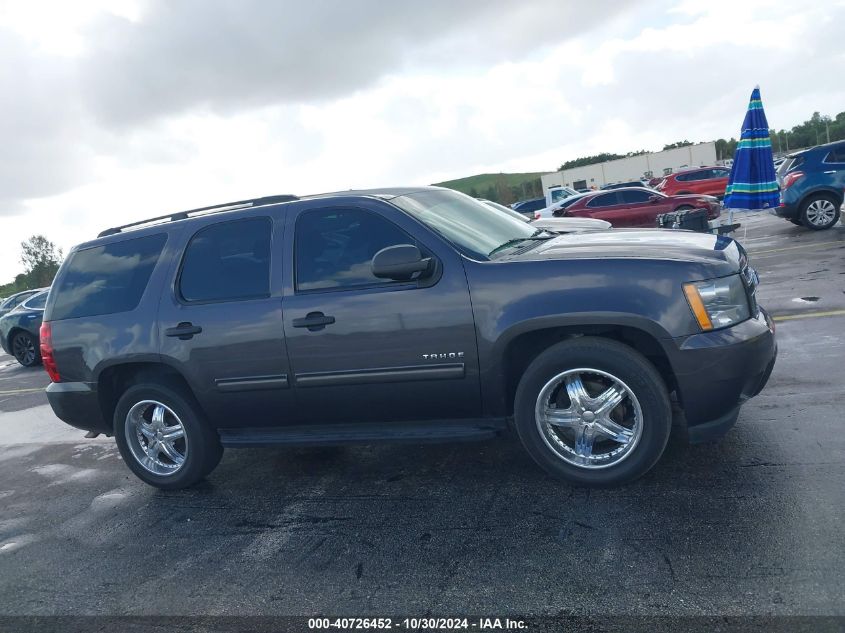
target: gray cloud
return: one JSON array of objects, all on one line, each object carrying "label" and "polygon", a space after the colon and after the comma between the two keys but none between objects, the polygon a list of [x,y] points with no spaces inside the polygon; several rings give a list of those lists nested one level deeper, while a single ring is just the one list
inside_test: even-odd
[{"label": "gray cloud", "polygon": [[138,23],[110,16],[100,20],[89,30],[93,49],[82,71],[85,93],[96,116],[107,125],[126,125],[203,106],[224,114],[256,106],[329,99],[369,87],[386,74],[413,67],[452,68],[522,58],[542,46],[584,33],[624,3],[617,0],[599,0],[586,9],[579,3],[539,0],[530,3],[507,0],[446,1],[432,0],[425,2],[366,0],[345,1],[271,2],[260,0],[185,0],[155,3]]},{"label": "gray cloud", "polygon": [[310,0],[306,2],[276,2],[261,0],[184,0],[151,2],[137,23],[105,13],[85,27],[86,53],[81,57],[59,57],[37,52],[15,34],[0,27],[0,56],[3,60],[0,89],[5,98],[0,113],[0,129],[5,147],[0,158],[0,215],[18,213],[23,200],[57,194],[86,182],[94,154],[114,156],[131,165],[150,159],[166,162],[189,156],[190,146],[156,149],[140,136],[157,121],[199,109],[227,115],[257,107],[329,100],[370,87],[386,75],[417,67],[439,72],[460,67],[483,67],[497,61],[522,59],[542,47],[589,30],[622,6],[621,0],[595,0],[587,11],[578,3],[543,0],[516,3],[509,0],[430,0],[426,2],[367,0]]},{"label": "gray cloud", "polygon": [[29,197],[52,195],[60,192],[84,179],[88,152],[81,141],[88,126],[74,86],[74,68],[72,64],[40,55],[27,48],[26,43],[14,33],[0,29],[0,58],[3,66],[0,75],[0,93],[3,97],[0,113],[0,136],[3,146],[0,156],[0,214],[6,215],[21,212],[19,201]]}]

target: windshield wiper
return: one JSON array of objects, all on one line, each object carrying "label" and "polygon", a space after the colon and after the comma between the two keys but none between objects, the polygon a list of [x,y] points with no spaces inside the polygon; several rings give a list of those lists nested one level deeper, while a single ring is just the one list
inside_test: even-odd
[{"label": "windshield wiper", "polygon": [[551,234],[542,235],[545,231],[541,229],[537,229],[534,234],[525,237],[510,239],[492,250],[488,255],[489,257],[500,251],[525,241],[546,240],[555,237],[555,235]]}]

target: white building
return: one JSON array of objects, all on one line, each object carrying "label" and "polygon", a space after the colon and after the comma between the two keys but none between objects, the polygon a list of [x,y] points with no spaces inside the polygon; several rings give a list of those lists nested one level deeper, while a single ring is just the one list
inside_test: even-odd
[{"label": "white building", "polygon": [[583,188],[600,187],[606,184],[636,180],[661,176],[689,167],[696,167],[716,164],[715,142],[707,142],[659,152],[644,154],[546,174],[541,177],[543,189],[558,186],[568,186],[576,189]]}]

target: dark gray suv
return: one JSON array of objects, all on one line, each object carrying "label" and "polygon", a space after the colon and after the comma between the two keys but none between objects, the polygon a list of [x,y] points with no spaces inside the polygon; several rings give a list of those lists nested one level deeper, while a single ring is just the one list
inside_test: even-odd
[{"label": "dark gray suv", "polygon": [[685,412],[685,431],[693,442],[720,436],[735,423],[741,404],[764,388],[776,358],[775,327],[755,299],[757,279],[740,244],[729,238],[674,231],[612,231],[553,236],[457,192],[433,187],[346,192],[308,197],[279,196],[184,212],[110,230],[71,250],[50,292],[40,339],[44,364],[53,381],[46,391],[56,415],[75,427],[114,436],[127,465],[145,482],[163,488],[181,488],[199,481],[218,464],[224,447],[337,444],[382,441],[422,442],[485,439],[513,428],[530,455],[551,474],[579,484],[606,485],[627,482],[649,470],[661,456],[670,433],[673,402]]}]

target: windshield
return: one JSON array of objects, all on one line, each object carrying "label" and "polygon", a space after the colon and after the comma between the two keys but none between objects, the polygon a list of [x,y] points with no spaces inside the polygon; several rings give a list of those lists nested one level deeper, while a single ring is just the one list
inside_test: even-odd
[{"label": "windshield", "polygon": [[558,207],[559,209],[563,209],[567,208],[585,197],[591,193],[595,192],[588,192],[590,193],[577,194],[568,198],[561,203]]},{"label": "windshield", "polygon": [[552,203],[553,204],[570,196],[578,194],[576,191],[567,187],[562,187],[558,189],[551,190],[550,194],[550,198]]},{"label": "windshield", "polygon": [[542,233],[523,221],[492,209],[480,201],[458,192],[445,190],[427,190],[394,198],[390,201],[425,224],[451,242],[463,252],[473,258],[488,259],[492,253],[506,244],[530,239]]},{"label": "windshield", "polygon": [[503,212],[521,221],[525,222],[529,222],[531,220],[529,218],[522,214],[498,203],[483,199],[477,199],[480,201],[489,206],[493,209]]}]

